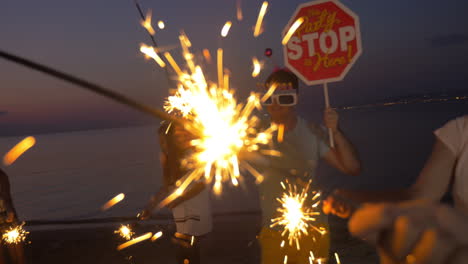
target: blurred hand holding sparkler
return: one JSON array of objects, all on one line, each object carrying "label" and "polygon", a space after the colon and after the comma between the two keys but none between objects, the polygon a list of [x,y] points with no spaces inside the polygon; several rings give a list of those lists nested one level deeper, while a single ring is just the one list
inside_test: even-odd
[{"label": "blurred hand holding sparkler", "polygon": [[[320,215],[320,209],[316,209],[321,201],[319,200],[307,209],[304,205],[308,196],[310,182],[304,187],[300,193],[298,192],[297,187],[287,183],[287,187],[283,182],[281,182],[284,192],[281,198],[277,198],[278,202],[280,202],[282,207],[276,209],[282,216],[272,219],[270,227],[283,226],[284,228],[281,236],[287,236],[290,246],[295,242],[297,249],[300,250],[300,238],[304,235],[308,235],[309,229],[311,228],[323,235],[326,231],[319,228],[310,223],[317,220],[313,217]],[[317,192],[311,200],[314,201],[318,199],[321,193]]]}]

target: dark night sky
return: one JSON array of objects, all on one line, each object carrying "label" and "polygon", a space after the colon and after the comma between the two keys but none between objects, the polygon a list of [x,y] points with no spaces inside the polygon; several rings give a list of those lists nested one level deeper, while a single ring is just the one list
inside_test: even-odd
[{"label": "dark night sky", "polygon": [[[24,56],[98,83],[150,105],[160,108],[163,99],[167,94],[168,86],[164,71],[151,61],[146,61],[138,50],[140,42],[150,43],[144,30],[139,24],[139,18],[132,0],[90,0],[70,1],[52,0],[30,1],[3,1],[0,10],[0,49]],[[468,9],[468,1],[404,0],[385,1],[365,0],[347,0],[342,2],[360,16],[364,52],[343,82],[330,84],[333,105],[350,105],[371,102],[395,96],[433,92],[465,91],[468,72],[468,19],[465,14]],[[144,9],[153,8],[153,20],[164,20],[167,28],[155,34],[160,46],[177,45],[177,33],[183,28],[194,45],[194,53],[207,48],[214,54],[217,47],[223,47],[225,51],[225,65],[233,74],[232,84],[242,98],[271,71],[273,63],[282,65],[281,43],[281,32],[298,4],[304,2],[297,0],[272,0],[265,18],[265,32],[258,38],[252,37],[252,28],[262,1],[242,0],[244,20],[237,23],[235,16],[235,0],[184,0],[162,1],[140,0]],[[10,135],[142,124],[150,121],[147,117],[93,94],[49,77],[0,60],[0,135]],[[258,80],[251,78],[251,60],[253,56],[262,57],[265,47],[273,48],[275,56]],[[303,88],[302,102],[309,101],[313,105],[321,106],[323,101],[320,86]],[[234,24],[228,37],[222,40],[219,35],[220,29],[227,20],[232,20]],[[213,78],[214,66],[208,66],[206,70]]]}]

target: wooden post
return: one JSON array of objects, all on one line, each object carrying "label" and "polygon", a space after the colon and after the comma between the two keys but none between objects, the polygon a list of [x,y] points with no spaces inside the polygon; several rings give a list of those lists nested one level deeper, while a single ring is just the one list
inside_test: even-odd
[{"label": "wooden post", "polygon": [[[324,83],[324,90],[325,104],[327,109],[330,108],[330,104],[328,90],[328,84],[326,83]],[[331,128],[328,128],[329,140],[330,145],[333,149],[335,147],[333,135]]]}]

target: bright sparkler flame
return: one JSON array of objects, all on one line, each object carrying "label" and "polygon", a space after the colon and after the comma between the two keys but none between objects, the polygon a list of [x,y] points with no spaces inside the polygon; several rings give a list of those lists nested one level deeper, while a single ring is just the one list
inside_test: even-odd
[{"label": "bright sparkler flame", "polygon": [[285,36],[284,36],[282,41],[282,45],[286,45],[289,41],[291,37],[294,33],[304,21],[305,20],[304,17],[300,17],[295,21],[289,29]]},{"label": "bright sparkler flame", "polygon": [[135,233],[133,232],[132,231],[129,225],[121,225],[119,229],[113,232],[117,234],[118,234],[123,238],[127,240],[130,240]]},{"label": "bright sparkler flame", "polygon": [[146,44],[141,44],[140,47],[140,51],[145,54],[145,56],[149,57],[153,59],[157,62],[160,67],[165,67],[166,65],[164,61],[162,60],[153,47],[145,45]]},{"label": "bright sparkler flame", "polygon": [[141,21],[141,25],[147,30],[150,35],[154,35],[155,34],[155,30],[153,28],[151,24],[152,12],[151,10],[148,10],[144,21]]},{"label": "bright sparkler flame", "polygon": [[25,138],[16,145],[4,156],[3,163],[6,167],[12,164],[23,154],[29,149],[35,145],[36,141],[34,137],[30,136]]},{"label": "bright sparkler flame", "polygon": [[336,252],[334,253],[336,261],[337,264],[341,264],[340,259],[337,253]]},{"label": "bright sparkler flame", "polygon": [[256,57],[253,57],[252,61],[254,69],[252,73],[252,77],[257,77],[260,73],[262,64],[261,66],[261,64]]},{"label": "bright sparkler flame", "polygon": [[[234,91],[229,89],[227,83],[219,85],[213,84],[208,84],[200,66],[193,61],[194,56],[190,53],[187,47],[181,39],[183,55],[187,63],[188,71],[176,70],[180,84],[175,95],[168,97],[165,108],[169,112],[179,111],[186,120],[185,128],[190,132],[198,136],[198,139],[192,140],[191,144],[195,151],[186,158],[187,164],[194,164],[194,169],[181,180],[182,184],[163,203],[167,203],[181,195],[191,182],[201,180],[214,183],[213,191],[218,194],[222,191],[222,182],[230,182],[236,186],[239,182],[239,166],[246,164],[250,172],[257,173],[257,181],[263,181],[263,176],[248,165],[246,161],[240,159],[242,151],[257,151],[260,144],[266,144],[272,139],[272,134],[278,127],[273,126],[263,131],[257,131],[260,119],[252,115],[253,110],[261,107],[259,95],[252,93],[245,104],[238,104],[234,96]],[[229,80],[224,77],[222,65],[222,50],[218,50],[219,81],[223,82]]]},{"label": "bright sparkler flame", "polygon": [[227,36],[232,25],[232,22],[231,21],[227,21],[223,27],[221,31],[221,35],[222,37],[226,37]]},{"label": "bright sparkler flame", "polygon": [[[315,210],[312,208],[304,207],[304,204],[308,196],[308,192],[310,184],[310,181],[301,193],[297,192],[297,187],[287,183],[287,189],[285,183],[280,183],[285,191],[282,196],[283,197],[276,199],[281,203],[282,207],[277,209],[281,216],[271,220],[273,222],[269,227],[279,226],[283,226],[284,228],[281,236],[287,236],[290,246],[295,242],[297,249],[300,250],[299,240],[304,235],[308,235],[308,230],[310,226],[319,232],[324,231],[310,224],[312,222],[316,220],[313,216],[321,215],[319,210]],[[314,198],[318,199],[319,195],[315,195]]]},{"label": "bright sparkler flame", "polygon": [[262,4],[257,20],[254,31],[254,37],[258,37],[262,32],[262,25],[263,19],[266,13],[268,5],[268,2],[266,1],[265,0]]},{"label": "bright sparkler flame", "polygon": [[26,237],[26,235],[30,233],[23,229],[23,225],[26,223],[22,223],[21,225],[13,226],[6,230],[4,234],[2,236],[3,241],[8,244],[18,244],[25,241]]}]

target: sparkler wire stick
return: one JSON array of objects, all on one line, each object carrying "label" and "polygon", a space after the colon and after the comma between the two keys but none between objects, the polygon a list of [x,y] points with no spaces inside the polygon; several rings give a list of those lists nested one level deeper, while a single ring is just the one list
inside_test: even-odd
[{"label": "sparkler wire stick", "polygon": [[16,63],[62,80],[91,91],[130,107],[141,112],[151,115],[160,119],[166,120],[182,124],[182,120],[176,117],[146,105],[139,103],[136,101],[123,95],[87,81],[38,63],[32,61],[0,50],[0,57],[10,61]]}]

